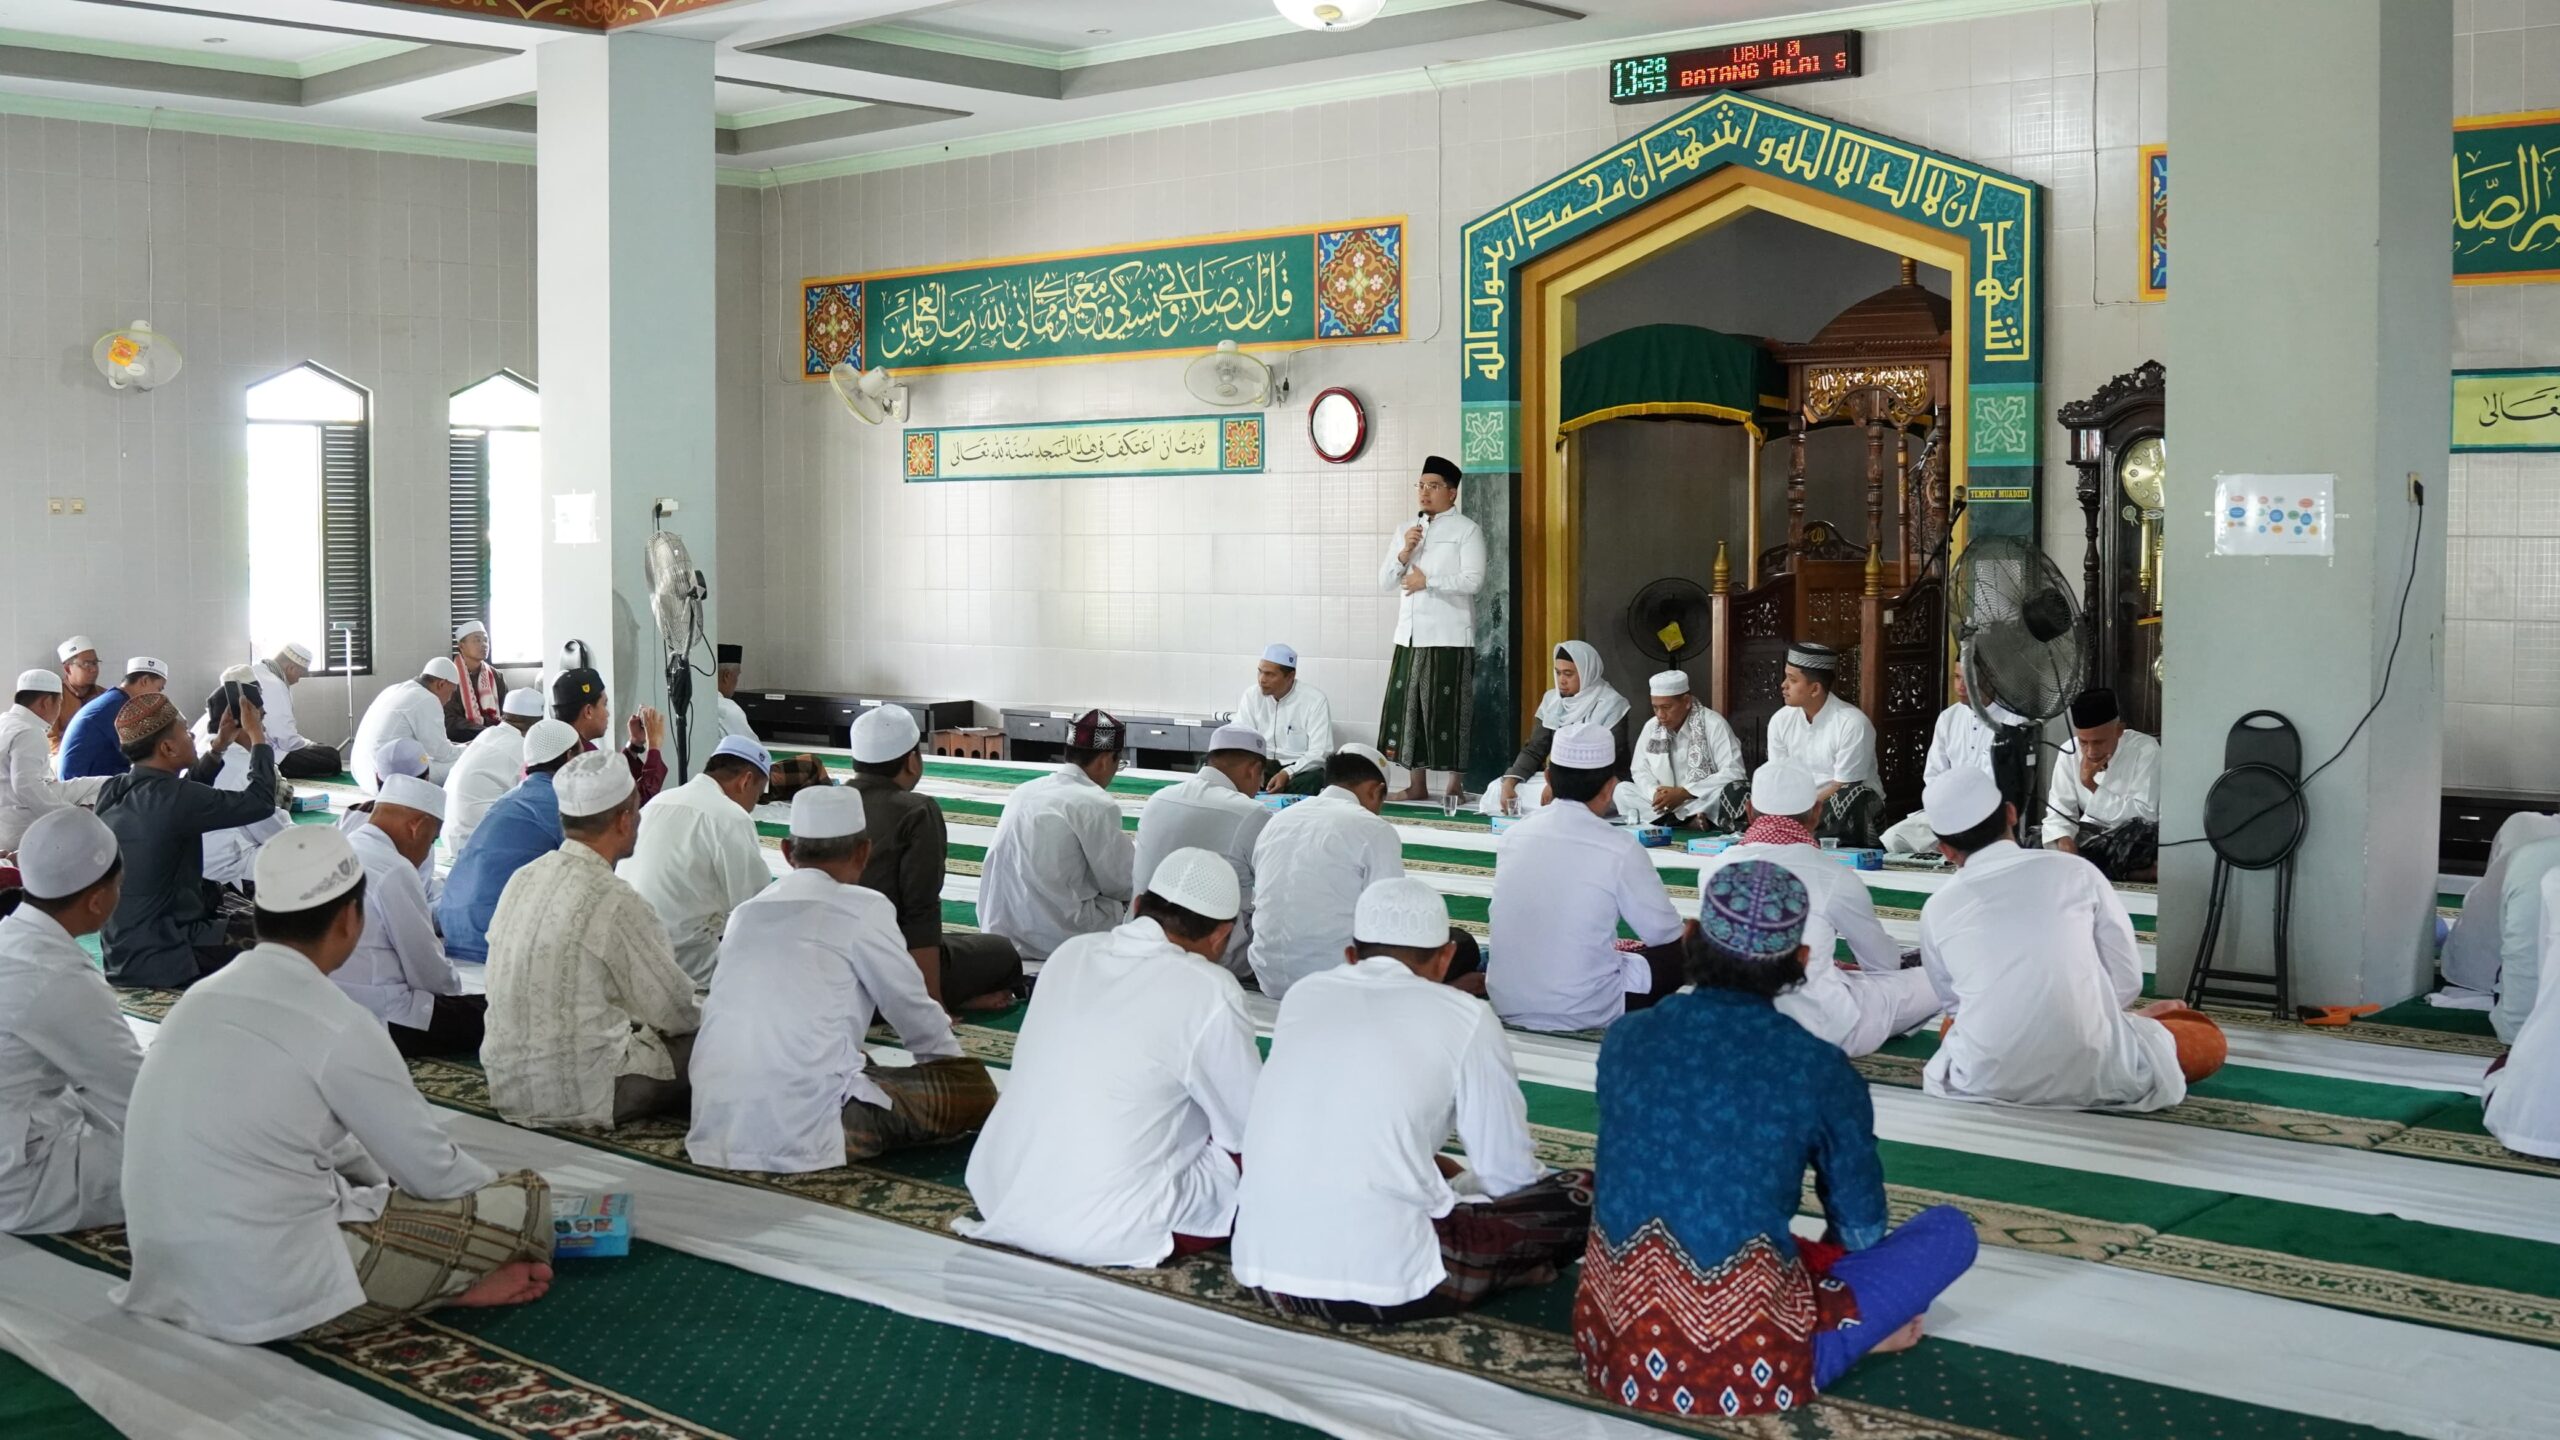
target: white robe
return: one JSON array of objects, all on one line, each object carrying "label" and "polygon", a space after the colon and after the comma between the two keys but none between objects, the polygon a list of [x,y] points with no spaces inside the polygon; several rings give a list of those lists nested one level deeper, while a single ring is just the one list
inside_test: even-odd
[{"label": "white robe", "polygon": [[1240,792],[1223,773],[1205,765],[1190,778],[1156,792],[1143,804],[1135,837],[1132,881],[1133,893],[1143,893],[1158,864],[1176,849],[1196,847],[1221,855],[1238,874],[1241,905],[1225,955],[1226,966],[1241,979],[1252,974],[1247,957],[1251,937],[1254,897],[1253,849],[1274,812],[1254,798]]},{"label": "white robe", "polygon": [[143,1062],[129,1115],[124,1184],[132,1278],[112,1296],[124,1309],[225,1341],[254,1345],[286,1337],[365,1304],[342,1226],[380,1218],[393,1185],[421,1199],[457,1199],[495,1181],[492,1168],[459,1149],[416,1088],[384,1025],[336,988],[303,954],[262,944],[189,989],[172,1009]]},{"label": "white robe", "polygon": [[963,1235],[1081,1265],[1152,1267],[1171,1254],[1174,1235],[1221,1236],[1232,1227],[1245,1126],[1261,1061],[1241,986],[1225,969],[1173,946],[1156,921],[1139,918],[1106,933],[1075,937],[1049,957],[1014,1048],[1007,1084],[969,1158],[965,1182],[983,1220],[956,1223]]},{"label": "white robe", "polygon": [[1802,709],[1782,705],[1767,721],[1766,752],[1768,761],[1791,760],[1813,775],[1818,785],[1875,786],[1878,778],[1874,726],[1856,706],[1835,696],[1827,696],[1818,714],[1809,721]]},{"label": "white robe", "polygon": [[[1738,738],[1724,717],[1702,702],[1693,702],[1689,716],[1677,732],[1667,732],[1658,718],[1648,718],[1638,734],[1630,758],[1630,780],[1620,797],[1620,809],[1642,823],[1696,823],[1728,784],[1747,778],[1748,772]],[[1687,790],[1692,798],[1666,817],[1655,811],[1650,801],[1657,790],[1671,785]]]},{"label": "white robe", "polygon": [[441,784],[461,751],[446,735],[443,704],[415,678],[395,683],[377,694],[364,713],[346,759],[350,774],[368,794],[379,790],[374,757],[381,746],[396,738],[415,738],[428,757],[428,780]]},{"label": "white robe", "polygon": [[1265,995],[1278,1001],[1300,977],[1343,963],[1359,896],[1370,883],[1404,875],[1402,848],[1393,825],[1362,807],[1357,797],[1342,787],[1329,788],[1280,812],[1263,827],[1254,849],[1258,916],[1248,962]]},{"label": "white robe", "polygon": [[2560,1159],[2560,1005],[2540,1005],[2525,1019],[2501,1068],[2487,1076],[2484,1087],[2484,1124],[2508,1149],[2523,1154]]},{"label": "white robe", "polygon": [[[252,824],[207,833],[202,840],[202,875],[208,881],[238,887],[252,881],[256,853],[267,841],[291,826],[290,813],[280,807],[265,819]],[[215,789],[239,792],[246,789],[252,764],[247,747],[232,746],[225,753],[213,783]]]},{"label": "white robe", "polygon": [[[1969,766],[1991,775],[1993,771],[1992,755],[1996,732],[1967,703],[1949,705],[1936,720],[1924,763],[1923,784],[1952,769]],[[1916,812],[1889,828],[1882,837],[1883,848],[1898,854],[1916,854],[1933,850],[1936,839],[1923,814]]]},{"label": "white robe", "polygon": [[2065,745],[2053,763],[2048,786],[2046,815],[2040,835],[2048,848],[2060,839],[2077,839],[2083,831],[2102,832],[2135,820],[2157,823],[2159,815],[2161,746],[2154,737],[2127,729],[2095,788],[2083,788],[2079,782],[2080,761],[2076,739]]},{"label": "white robe", "polygon": [[1955,1025],[1923,1072],[1926,1092],[1948,1098],[2095,1110],[2153,1111],[2177,1104],[2187,1095],[2173,1037],[2165,1025],[2123,1009],[2141,994],[2142,973],[2132,925],[2114,888],[2087,861],[2058,851],[2024,850],[2004,840],[1975,853],[1949,883],[1930,897],[1919,920],[1923,963]]},{"label": "white robe", "polygon": [[1079,767],[1061,764],[1055,772],[1020,786],[1008,801],[983,861],[978,904],[981,930],[1011,939],[1025,957],[1045,959],[1074,936],[1108,931],[1127,915],[1133,891],[1134,846],[1116,800]]},{"label": "white robe", "polygon": [[2485,993],[2496,991],[2502,960],[2502,905],[2504,880],[2518,850],[2533,841],[2560,836],[2560,816],[2528,812],[2511,815],[2497,832],[2483,873],[2467,894],[2440,952],[2440,968],[2447,983]]},{"label": "white robe", "polygon": [[124,1124],[142,1054],[113,992],[77,941],[33,904],[24,904],[0,922],[0,1233],[53,1233],[116,1223],[123,1219],[120,1185]]},{"label": "white robe", "polygon": [[55,778],[53,758],[49,748],[49,725],[23,706],[12,704],[0,717],[0,853],[14,852],[27,828],[44,815],[58,809],[90,805],[108,777],[100,776],[64,781]]},{"label": "white robe", "polygon": [[252,664],[253,678],[258,685],[262,723],[269,743],[278,759],[293,751],[315,744],[299,731],[290,688],[269,662],[261,661]]},{"label": "white robe", "polygon": [[445,780],[446,814],[440,843],[448,856],[458,858],[489,808],[520,780],[523,771],[524,735],[511,724],[501,723],[484,730],[467,745]]},{"label": "white robe", "polygon": [[1298,680],[1286,695],[1276,699],[1262,694],[1258,686],[1244,692],[1236,713],[1236,722],[1255,730],[1262,737],[1272,759],[1293,775],[1320,768],[1336,748],[1329,701],[1321,690]]},{"label": "white robe", "polygon": [[660,793],[643,807],[634,852],[618,871],[661,917],[677,962],[698,986],[709,984],[717,960],[721,938],[731,911],[773,882],[751,814],[729,797],[709,774],[697,774],[683,785]]},{"label": "white robe", "polygon": [[2560,872],[2560,836],[2526,843],[2508,854],[2498,902],[2500,961],[2495,986],[2497,997],[2489,1016],[2498,1039],[2513,1044],[2535,1003],[2544,955],[2552,940],[2547,908],[2555,890],[2546,883],[2549,876]]},{"label": "white robe", "polygon": [[868,1076],[862,1041],[877,1013],[895,1026],[901,1046],[922,1060],[962,1055],[942,1008],[932,1000],[896,926],[894,903],[876,891],[839,882],[815,869],[797,869],[737,908],[730,917],[690,1064],[693,1105],[687,1151],[695,1163],[728,1170],[799,1174],[846,1163],[842,1109],[851,1100],[888,1108],[892,1098]]},{"label": "white robe", "polygon": [[369,823],[353,832],[350,842],[366,872],[365,926],[354,953],[329,979],[383,1022],[422,1031],[431,1023],[435,997],[461,994],[460,983],[443,951],[426,891],[415,866],[402,855],[387,832]]},{"label": "white robe", "polygon": [[762,742],[753,729],[743,708],[729,696],[715,695],[715,720],[717,733],[713,738],[714,746],[720,738],[736,737]]},{"label": "white robe", "polygon": [[[1391,643],[1399,647],[1474,647],[1473,601],[1487,574],[1487,550],[1481,528],[1470,518],[1452,508],[1425,521],[1425,534],[1408,562],[1397,562],[1410,522],[1399,523],[1388,538],[1379,575],[1380,588],[1398,593],[1398,616]],[[1424,572],[1424,588],[1408,593],[1401,589],[1406,572],[1416,567]]]},{"label": "white robe", "polygon": [[1622,919],[1644,945],[1657,946],[1679,937],[1684,923],[1672,906],[1660,874],[1636,838],[1578,803],[1547,806],[1506,833],[1499,843],[1490,909],[1491,929],[1502,953],[1486,967],[1487,995],[1504,1022],[1532,1030],[1569,1031],[1606,1026],[1624,1015],[1626,993],[1651,989],[1653,971],[1644,955],[1616,950],[1617,928]]}]

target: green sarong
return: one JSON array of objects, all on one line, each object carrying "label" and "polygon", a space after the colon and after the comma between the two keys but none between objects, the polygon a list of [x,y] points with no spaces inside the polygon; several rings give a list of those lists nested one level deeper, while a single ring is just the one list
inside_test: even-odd
[{"label": "green sarong", "polygon": [[1455,771],[1465,767],[1471,732],[1473,648],[1453,646],[1395,647],[1382,708],[1378,749],[1390,760],[1413,769]]}]

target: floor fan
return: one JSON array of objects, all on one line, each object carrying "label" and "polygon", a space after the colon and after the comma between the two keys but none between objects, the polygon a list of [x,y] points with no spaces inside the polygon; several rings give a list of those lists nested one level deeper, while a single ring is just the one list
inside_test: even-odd
[{"label": "floor fan", "polygon": [[1996,535],[1972,540],[1957,560],[1951,580],[1951,607],[1963,653],[1969,704],[1994,734],[1993,771],[2005,800],[2019,809],[2022,836],[2037,834],[2042,796],[2031,783],[2037,740],[2045,723],[2062,714],[2084,685],[2085,656],[2077,603],[2066,579],[2033,542]]},{"label": "floor fan", "polygon": [[673,532],[658,529],[650,536],[645,555],[645,571],[652,613],[660,636],[664,659],[668,706],[674,726],[678,781],[689,778],[692,685],[693,677],[692,650],[703,641],[703,603],[708,590],[703,574],[693,566],[682,538]]}]

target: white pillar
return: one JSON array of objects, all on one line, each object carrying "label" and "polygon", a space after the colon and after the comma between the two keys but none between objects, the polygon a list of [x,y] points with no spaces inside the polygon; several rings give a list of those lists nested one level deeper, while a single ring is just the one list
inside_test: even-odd
[{"label": "white pillar", "polygon": [[[2429,979],[2442,765],[2442,654],[2451,310],[2446,172],[2452,64],[2447,6],[2416,0],[2169,0],[2169,148],[2177,190],[2168,332],[2170,502],[2166,541],[2163,839],[2195,837],[2230,725],[2253,708],[2284,712],[2300,732],[2306,771],[2339,751],[2381,687],[2416,543],[2405,635],[2384,703],[2353,745],[2307,792],[2308,832],[2297,859],[2291,942],[2294,994],[2299,1003],[2397,1002]],[[2334,474],[2335,561],[2215,556],[2210,512],[2215,474]],[[2211,851],[2199,845],[2163,850],[2159,962],[2165,990],[2185,983],[2206,908]],[[2272,875],[2241,875],[2233,890],[2225,961],[2264,971],[2271,946]],[[2412,474],[2426,487],[2424,515],[2410,498]]]},{"label": "white pillar", "polygon": [[[537,49],[539,346],[545,518],[544,627],[549,657],[571,637],[587,642],[606,678],[617,717],[665,700],[663,657],[642,568],[656,500],[679,502],[665,527],[682,535],[698,568],[708,571],[716,549],[715,264],[713,46],[706,41],[633,33],[548,40]],[[711,704],[707,679],[694,698],[697,761]]]}]

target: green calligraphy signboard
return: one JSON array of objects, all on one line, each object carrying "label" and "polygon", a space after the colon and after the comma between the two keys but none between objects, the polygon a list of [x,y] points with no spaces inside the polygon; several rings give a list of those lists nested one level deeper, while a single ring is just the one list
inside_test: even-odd
[{"label": "green calligraphy signboard", "polygon": [[2455,123],[2452,181],[2454,276],[2459,284],[2487,284],[2560,279],[2560,110],[2461,119]]},{"label": "green calligraphy signboard", "polygon": [[1406,312],[1404,221],[1396,218],[1289,231],[1207,237],[1163,244],[804,281],[804,379],[822,379],[836,363],[918,371],[1081,361],[1203,350],[1230,339],[1247,348],[1389,341],[1403,338]]}]

